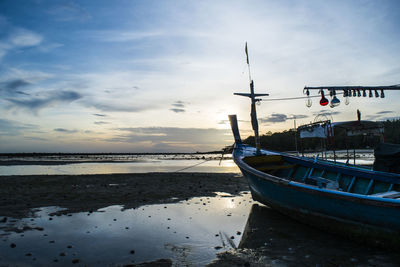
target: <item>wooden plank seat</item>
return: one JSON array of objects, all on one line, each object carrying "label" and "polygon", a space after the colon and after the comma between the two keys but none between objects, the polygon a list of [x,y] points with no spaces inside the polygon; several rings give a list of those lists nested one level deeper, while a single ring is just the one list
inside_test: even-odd
[{"label": "wooden plank seat", "polygon": [[373,194],[371,194],[371,196],[378,197],[394,199],[396,199],[400,198],[400,192],[398,191],[388,191],[386,192],[379,193]]},{"label": "wooden plank seat", "polygon": [[332,189],[337,190],[339,187],[339,185],[337,181],[333,181],[329,179],[321,177],[306,177],[304,181],[307,184],[318,186],[319,188]]},{"label": "wooden plank seat", "polygon": [[282,169],[287,169],[294,168],[295,166],[295,164],[289,164],[285,165],[283,164],[281,165],[273,165],[261,166],[256,168],[257,170],[265,172],[266,171],[276,171]]}]

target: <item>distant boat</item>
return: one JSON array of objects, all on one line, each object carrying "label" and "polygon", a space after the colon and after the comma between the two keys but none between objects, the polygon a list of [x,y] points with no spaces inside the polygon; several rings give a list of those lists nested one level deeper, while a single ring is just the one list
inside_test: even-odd
[{"label": "distant boat", "polygon": [[338,232],[351,237],[360,238],[366,238],[375,242],[383,242],[400,246],[400,174],[371,170],[332,162],[313,159],[260,149],[257,118],[255,107],[257,93],[254,95],[254,84],[250,77],[250,94],[241,93],[236,95],[246,96],[252,99],[251,114],[252,124],[256,139],[256,147],[243,144],[240,137],[236,115],[230,115],[229,117],[235,141],[233,153],[233,159],[243,174],[247,179],[253,199],[296,219],[330,231]]}]

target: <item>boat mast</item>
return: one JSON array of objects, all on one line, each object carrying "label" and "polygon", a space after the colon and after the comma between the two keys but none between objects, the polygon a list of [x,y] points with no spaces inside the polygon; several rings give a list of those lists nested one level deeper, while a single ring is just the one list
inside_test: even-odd
[{"label": "boat mast", "polygon": [[263,96],[267,96],[270,94],[255,94],[254,91],[254,83],[251,77],[250,67],[248,54],[247,43],[246,41],[245,49],[246,57],[249,73],[250,90],[250,94],[246,93],[234,93],[234,95],[236,95],[248,97],[251,99],[251,122],[252,126],[255,136],[255,141],[257,152],[258,154],[260,151],[260,145],[259,130],[257,117],[256,110],[256,103],[262,100],[255,97]]}]

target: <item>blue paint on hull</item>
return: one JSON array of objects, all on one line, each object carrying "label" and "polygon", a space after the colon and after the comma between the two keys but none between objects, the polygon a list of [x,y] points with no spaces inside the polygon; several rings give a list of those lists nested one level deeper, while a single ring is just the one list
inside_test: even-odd
[{"label": "blue paint on hull", "polygon": [[[370,235],[374,237],[381,237],[386,240],[390,239],[390,243],[400,245],[400,200],[396,199],[388,199],[366,195],[344,192],[336,190],[323,189],[302,183],[291,181],[287,179],[278,177],[259,171],[245,163],[242,159],[246,156],[254,156],[254,148],[242,145],[234,150],[233,156],[235,161],[248,181],[253,197],[253,199],[278,210],[290,216],[315,225],[320,228],[333,229],[337,231],[357,232],[363,235]],[[344,171],[358,172],[356,168],[349,168]],[[364,178],[373,174],[367,173]],[[392,179],[391,176],[383,179]],[[301,158],[297,161],[301,162]]]},{"label": "blue paint on hull", "polygon": [[243,170],[243,173],[248,180],[254,198],[264,204],[274,206],[280,206],[289,210],[292,210],[306,214],[313,214],[338,220],[347,220],[355,223],[366,224],[373,226],[388,228],[392,231],[400,231],[400,211],[399,207],[393,206],[388,207],[372,205],[358,201],[354,198],[340,199],[336,196],[316,189],[305,189],[288,183],[287,185],[277,183],[258,177]]}]

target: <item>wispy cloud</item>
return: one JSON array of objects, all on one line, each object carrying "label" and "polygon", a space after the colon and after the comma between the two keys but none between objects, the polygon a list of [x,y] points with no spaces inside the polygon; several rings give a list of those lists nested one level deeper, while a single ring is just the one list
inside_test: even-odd
[{"label": "wispy cloud", "polygon": [[32,47],[40,45],[44,39],[42,35],[24,28],[16,27],[9,25],[9,32],[8,37],[3,37],[3,39],[0,39],[0,60],[8,53],[13,50],[28,47]]},{"label": "wispy cloud", "polygon": [[23,47],[36,46],[40,44],[43,40],[43,38],[41,35],[29,30],[21,28],[17,28],[11,35],[9,39],[10,44],[11,44],[18,47]]},{"label": "wispy cloud", "polygon": [[107,112],[133,112],[135,113],[147,110],[154,109],[155,107],[154,105],[130,104],[132,105],[127,104],[109,103],[112,101],[105,101],[104,99],[104,102],[97,100],[87,100],[83,102],[85,106],[93,107],[100,111]]},{"label": "wispy cloud", "polygon": [[47,9],[47,13],[53,15],[55,21],[72,21],[76,20],[83,21],[90,19],[91,19],[91,15],[80,5],[72,1],[68,1],[61,4],[56,4],[53,6]]},{"label": "wispy cloud", "polygon": [[23,99],[15,98],[5,98],[11,105],[12,108],[21,109],[25,109],[30,110],[36,113],[40,110],[44,108],[50,107],[51,105],[63,103],[70,103],[83,97],[75,91],[49,91],[51,92],[46,92],[44,96],[40,97],[24,97]]},{"label": "wispy cloud", "polygon": [[186,110],[186,105],[187,103],[183,101],[178,100],[171,104],[172,105],[172,109],[171,107],[170,110],[176,113],[184,113]]},{"label": "wispy cloud", "polygon": [[185,106],[185,102],[179,100],[179,101],[174,102],[172,105],[172,106],[180,108],[184,108]]},{"label": "wispy cloud", "polygon": [[186,142],[190,144],[217,144],[226,143],[230,136],[230,131],[225,129],[207,128],[190,128],[168,127],[140,127],[136,128],[122,128],[114,129],[120,132],[117,137],[108,140],[112,142],[137,142],[146,141],[154,143],[152,144],[173,142],[174,143],[179,142]]},{"label": "wispy cloud", "polygon": [[105,117],[108,115],[104,114],[95,113],[96,114],[92,114],[95,116],[100,117]]},{"label": "wispy cloud", "polygon": [[94,124],[99,125],[111,124],[110,123],[110,122],[101,121],[98,121],[94,122]]},{"label": "wispy cloud", "polygon": [[274,113],[269,116],[265,117],[259,119],[261,123],[276,123],[287,122],[285,121],[289,118],[288,117],[286,114]]},{"label": "wispy cloud", "polygon": [[53,130],[56,132],[68,134],[71,134],[79,132],[76,130],[71,130],[63,128],[57,128]]},{"label": "wispy cloud", "polygon": [[170,109],[170,110],[176,113],[184,113],[185,111],[185,109],[173,108]]},{"label": "wispy cloud", "polygon": [[31,84],[29,81],[22,79],[17,79],[6,82],[1,82],[0,85],[0,93],[4,95],[4,94],[9,95],[19,94],[28,95],[30,95],[20,90],[19,89],[27,86]]},{"label": "wispy cloud", "polygon": [[26,124],[10,120],[0,118],[0,136],[15,136],[24,134],[26,131],[30,131],[37,130],[39,127],[37,125],[31,124]]}]

